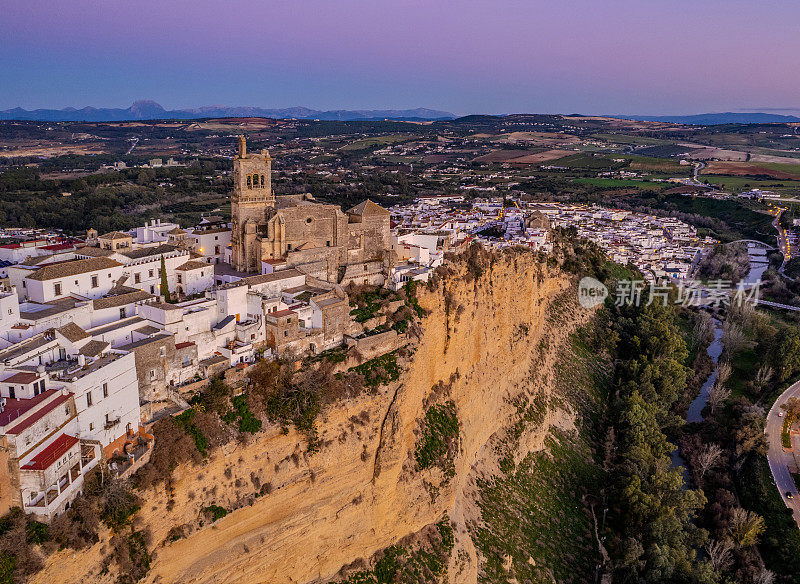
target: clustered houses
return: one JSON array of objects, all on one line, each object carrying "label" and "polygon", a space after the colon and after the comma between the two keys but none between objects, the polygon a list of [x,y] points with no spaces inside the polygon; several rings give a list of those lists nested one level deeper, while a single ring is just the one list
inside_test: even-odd
[{"label": "clustered houses", "polygon": [[594,206],[551,204],[544,211],[555,225],[576,228],[579,235],[597,243],[613,261],[623,264],[631,263],[637,267],[648,280],[684,280],[690,278],[694,268],[706,249],[716,241],[709,238],[699,239],[695,228],[675,218],[640,214]]},{"label": "clustered houses", "polygon": [[[636,265],[648,279],[659,280],[664,279],[681,280],[690,278],[694,268],[706,248],[715,242],[708,238],[700,239],[694,227],[674,218],[640,214],[594,206],[554,203],[525,202],[518,199],[474,198],[468,205],[462,196],[423,197],[408,205],[398,205],[391,209],[393,221],[392,248],[397,254],[398,261],[389,277],[389,285],[413,279],[424,281],[435,266],[436,250],[458,249],[466,241],[477,240],[492,249],[520,245],[543,251],[550,251],[549,234],[551,226],[574,227],[580,236],[596,242],[615,262]],[[429,256],[407,244],[427,246],[431,251]]]},{"label": "clustered houses", "polygon": [[368,200],[344,213],[337,206],[318,203],[309,195],[276,198],[271,196],[268,154],[248,156],[242,140],[240,156],[235,160],[234,231],[221,219],[207,216],[194,230],[155,220],[129,232],[98,233],[89,229],[86,243],[42,240],[29,245],[23,241],[6,248],[0,292],[0,458],[0,513],[16,505],[45,521],[64,511],[82,488],[84,474],[102,460],[120,461],[125,468],[148,452],[153,440],[144,429],[156,401],[171,400],[181,404],[180,387],[264,356],[268,358],[322,351],[343,344],[346,335],[358,335],[364,328],[352,320],[345,284],[385,284],[391,275],[396,285],[416,276],[402,266],[439,265],[442,255],[439,236],[406,234],[390,238],[390,213]]},{"label": "clustered houses", "polygon": [[45,521],[68,508],[71,501],[82,489],[84,473],[101,459],[129,453],[138,448],[143,437],[140,428],[140,408],[133,353],[112,349],[109,344],[97,341],[77,325],[71,323],[55,329],[51,329],[0,351],[0,456],[4,459],[0,479],[0,512],[17,506]]}]

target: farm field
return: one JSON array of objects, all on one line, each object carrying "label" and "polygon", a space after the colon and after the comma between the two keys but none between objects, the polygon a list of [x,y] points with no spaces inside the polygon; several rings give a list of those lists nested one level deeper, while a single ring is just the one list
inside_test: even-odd
[{"label": "farm field", "polygon": [[789,164],[761,163],[747,162],[743,163],[712,161],[702,170],[703,174],[713,174],[737,176],[766,176],[779,180],[790,179],[796,179],[800,180],[800,164]]}]

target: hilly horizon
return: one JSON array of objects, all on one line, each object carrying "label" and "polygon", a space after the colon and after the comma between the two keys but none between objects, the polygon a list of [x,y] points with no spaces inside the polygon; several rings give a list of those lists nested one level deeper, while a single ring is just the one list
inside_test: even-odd
[{"label": "hilly horizon", "polygon": [[263,117],[281,119],[293,118],[298,119],[314,119],[330,121],[378,120],[383,119],[423,121],[452,119],[457,116],[449,112],[424,108],[402,109],[346,110],[318,110],[301,106],[286,108],[264,108],[249,106],[233,106],[211,105],[185,109],[167,110],[153,100],[137,100],[128,108],[97,108],[89,106],[83,108],[41,109],[28,110],[18,107],[0,111],[0,120],[53,121],[74,121],[97,122],[166,119],[195,119],[219,117]]},{"label": "hilly horizon", "polygon": [[[0,110],[0,120],[75,122],[139,121],[165,119],[239,118],[250,117],[331,121],[369,121],[387,119],[401,121],[430,121],[451,120],[463,117],[446,111],[423,108],[397,109],[347,109],[321,110],[300,106],[281,108],[263,108],[255,106],[235,106],[209,105],[183,109],[167,110],[154,100],[137,100],[129,108],[99,108],[88,106],[81,108],[67,107],[59,109],[43,108],[28,110],[21,107]],[[795,123],[800,122],[799,116],[754,111],[750,112],[725,112],[679,115],[657,115],[606,114],[602,117],[630,120],[695,125]],[[507,114],[489,114],[490,117],[503,117]],[[480,114],[468,114],[467,117]]]},{"label": "hilly horizon", "polygon": [[776,123],[789,123],[800,122],[800,116],[759,112],[733,112],[707,113],[687,115],[670,115],[658,116],[636,115],[618,115],[610,116],[615,118],[641,121],[646,121],[692,125],[751,124]]}]

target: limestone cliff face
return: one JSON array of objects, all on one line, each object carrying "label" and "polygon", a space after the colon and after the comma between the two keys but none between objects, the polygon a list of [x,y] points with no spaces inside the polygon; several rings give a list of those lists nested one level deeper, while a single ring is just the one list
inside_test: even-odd
[{"label": "limestone cliff face", "polygon": [[[475,582],[478,563],[464,524],[480,520],[474,504],[475,476],[492,470],[499,446],[519,417],[520,405],[538,399],[545,407],[543,421],[514,434],[518,456],[541,447],[550,425],[571,426],[571,413],[560,409],[550,397],[556,355],[573,326],[552,324],[552,311],[570,311],[574,303],[566,276],[550,271],[530,254],[501,256],[475,280],[462,263],[432,291],[419,287],[418,301],[430,313],[421,321],[421,333],[398,381],[378,393],[329,406],[317,423],[323,443],[320,451],[308,456],[304,437],[292,431],[287,436],[271,427],[246,443],[232,443],[212,454],[201,467],[187,465],[176,470],[171,490],[147,493],[145,505],[137,515],[136,527],[149,527],[153,534],[154,560],[145,582],[192,583],[314,582],[334,578],[341,567],[386,547],[448,514],[455,522],[460,562],[447,573],[452,581]],[[417,471],[413,455],[425,409],[433,400],[452,399],[461,425],[453,478],[445,482],[438,469]],[[85,553],[60,552],[51,557],[36,582],[113,582],[113,574],[101,574],[99,560],[103,541]],[[210,526],[197,527],[202,508],[212,503],[236,510]],[[188,537],[168,543],[168,531],[176,525],[187,525]],[[588,316],[576,310],[567,320],[577,324]]]}]

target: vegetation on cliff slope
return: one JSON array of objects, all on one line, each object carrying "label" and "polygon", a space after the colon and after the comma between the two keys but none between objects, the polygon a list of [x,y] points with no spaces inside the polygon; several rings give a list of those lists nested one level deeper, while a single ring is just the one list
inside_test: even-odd
[{"label": "vegetation on cliff slope", "polygon": [[454,534],[449,519],[445,518],[437,523],[405,538],[400,542],[376,554],[371,563],[371,567],[358,569],[351,566],[343,569],[342,573],[345,577],[344,584],[437,584],[445,581],[448,560],[454,546]]},{"label": "vegetation on cliff slope", "polygon": [[441,469],[446,480],[454,475],[455,469],[453,462],[459,434],[459,424],[454,402],[449,401],[443,404],[436,404],[428,407],[421,425],[421,435],[417,443],[414,456],[419,469],[424,470],[435,466]]},{"label": "vegetation on cliff slope", "polygon": [[[593,505],[599,498],[599,489],[604,481],[600,435],[611,367],[609,356],[603,345],[603,319],[595,317],[560,346],[555,372],[555,394],[550,398],[538,394],[516,402],[517,417],[511,424],[499,451],[501,473],[478,481],[481,525],[473,531],[473,541],[480,554],[479,582],[486,584],[512,580],[535,583],[564,582],[592,582],[600,557],[594,533]],[[514,459],[519,456],[519,440],[525,432],[541,430],[548,408],[567,408],[577,414],[575,430],[554,428],[548,433],[541,451],[529,453],[515,466]],[[574,289],[554,302],[549,311],[550,327],[565,327],[573,316]]]}]

